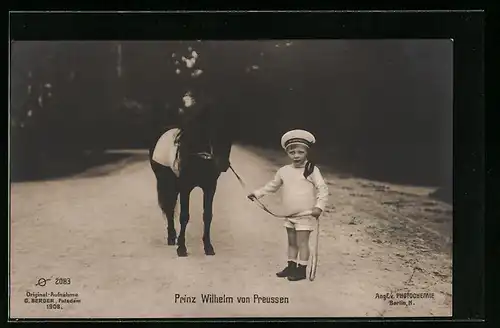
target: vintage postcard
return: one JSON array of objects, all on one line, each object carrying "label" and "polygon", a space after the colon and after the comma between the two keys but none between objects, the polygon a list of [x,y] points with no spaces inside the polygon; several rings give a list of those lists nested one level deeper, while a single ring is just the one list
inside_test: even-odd
[{"label": "vintage postcard", "polygon": [[254,41],[190,40],[158,41],[14,41],[11,45],[10,72],[11,93],[10,114],[10,309],[10,318],[124,318],[401,317],[450,317],[452,313],[452,215],[453,41],[449,39],[333,40],[279,39]]}]

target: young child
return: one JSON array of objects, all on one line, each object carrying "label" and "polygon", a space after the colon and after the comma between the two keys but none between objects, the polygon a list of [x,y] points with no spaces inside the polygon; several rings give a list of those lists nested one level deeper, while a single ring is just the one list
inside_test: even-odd
[{"label": "young child", "polygon": [[[282,199],[287,215],[284,225],[288,235],[288,266],[276,274],[279,277],[286,277],[291,281],[298,281],[306,278],[306,270],[309,257],[309,236],[316,226],[316,221],[325,209],[329,194],[328,189],[319,169],[308,159],[308,150],[316,141],[312,134],[303,130],[293,130],[284,134],[281,140],[281,144],[292,163],[279,169],[272,180],[263,187],[254,191],[247,196],[250,200],[259,199],[266,195],[277,192],[281,187],[283,188]],[[305,213],[297,217],[291,217],[298,213]]]}]

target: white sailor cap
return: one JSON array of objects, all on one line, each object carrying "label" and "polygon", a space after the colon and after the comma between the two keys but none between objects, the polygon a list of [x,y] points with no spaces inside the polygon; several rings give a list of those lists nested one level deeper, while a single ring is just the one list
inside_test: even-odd
[{"label": "white sailor cap", "polygon": [[314,135],[307,131],[298,129],[296,130],[292,130],[287,132],[283,135],[281,140],[281,144],[284,149],[287,149],[287,147],[293,144],[301,144],[306,146],[309,147],[315,143],[316,141]]}]

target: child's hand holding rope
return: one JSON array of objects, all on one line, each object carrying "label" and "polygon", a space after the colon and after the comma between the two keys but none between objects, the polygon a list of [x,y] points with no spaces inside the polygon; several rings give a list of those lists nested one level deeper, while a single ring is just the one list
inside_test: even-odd
[{"label": "child's hand holding rope", "polygon": [[319,217],[322,213],[322,209],[318,208],[319,207],[314,207],[311,211],[311,215],[317,219],[319,218]]},{"label": "child's hand holding rope", "polygon": [[256,200],[257,198],[255,194],[253,193],[251,193],[247,195],[247,198],[252,201]]}]

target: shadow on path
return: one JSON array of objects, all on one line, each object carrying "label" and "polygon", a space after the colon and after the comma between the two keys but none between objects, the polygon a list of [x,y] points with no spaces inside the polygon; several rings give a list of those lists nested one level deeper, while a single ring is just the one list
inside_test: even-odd
[{"label": "shadow on path", "polygon": [[11,183],[37,181],[45,181],[71,177],[77,175],[80,177],[96,177],[110,174],[134,162],[143,161],[148,159],[147,151],[109,151],[81,152],[56,156],[52,157],[46,154],[32,155],[23,154],[22,158],[12,156],[10,165],[11,173]]}]

